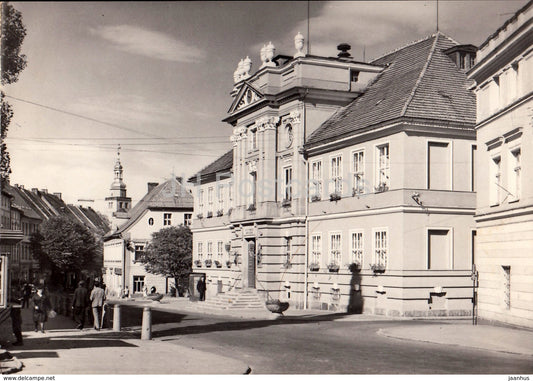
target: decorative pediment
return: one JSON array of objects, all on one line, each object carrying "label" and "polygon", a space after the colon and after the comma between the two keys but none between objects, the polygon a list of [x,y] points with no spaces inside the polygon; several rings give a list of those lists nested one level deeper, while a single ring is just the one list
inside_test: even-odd
[{"label": "decorative pediment", "polygon": [[228,112],[230,114],[245,108],[265,98],[261,93],[248,83],[244,83],[243,85],[237,94]]}]

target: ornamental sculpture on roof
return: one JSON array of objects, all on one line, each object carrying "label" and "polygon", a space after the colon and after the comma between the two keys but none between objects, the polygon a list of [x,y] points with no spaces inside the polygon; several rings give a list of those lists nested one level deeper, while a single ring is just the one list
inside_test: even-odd
[{"label": "ornamental sculpture on roof", "polygon": [[296,50],[297,50],[293,57],[296,58],[301,57],[305,57],[305,54],[303,53],[304,43],[304,37],[299,31],[298,33],[294,38],[294,42]]}]

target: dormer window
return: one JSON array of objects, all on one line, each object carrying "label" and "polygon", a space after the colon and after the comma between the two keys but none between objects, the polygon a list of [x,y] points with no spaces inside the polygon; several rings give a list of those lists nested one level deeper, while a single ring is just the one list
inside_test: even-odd
[{"label": "dormer window", "polygon": [[477,49],[474,45],[458,45],[443,51],[456,65],[460,70],[465,71],[469,70],[475,65],[475,61]]},{"label": "dormer window", "polygon": [[353,83],[358,82],[359,73],[361,73],[357,70],[352,70],[354,69],[350,70],[350,82]]}]

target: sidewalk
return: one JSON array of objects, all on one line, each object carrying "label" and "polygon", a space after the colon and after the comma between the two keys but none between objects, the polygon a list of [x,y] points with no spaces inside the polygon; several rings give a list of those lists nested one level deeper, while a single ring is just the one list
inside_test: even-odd
[{"label": "sidewalk", "polygon": [[24,309],[23,314],[23,327],[24,345],[20,347],[9,346],[9,352],[24,363],[24,367],[20,374],[167,374],[243,374],[248,367],[245,363],[235,359],[161,341],[137,339],[138,335],[128,331],[114,332],[109,329],[98,331],[88,327],[81,331],[77,330],[71,318],[59,315],[46,323],[45,334],[33,331],[30,309]]},{"label": "sidewalk", "polygon": [[501,327],[490,325],[473,325],[469,322],[465,321],[451,321],[443,323],[429,324],[411,326],[405,326],[382,329],[378,331],[380,335],[393,338],[407,340],[413,340],[447,345],[468,347],[478,349],[523,355],[533,356],[533,331],[521,329]]}]

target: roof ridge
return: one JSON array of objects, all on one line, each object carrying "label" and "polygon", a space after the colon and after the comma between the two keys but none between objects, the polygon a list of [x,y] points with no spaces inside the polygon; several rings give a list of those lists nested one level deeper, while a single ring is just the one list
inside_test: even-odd
[{"label": "roof ridge", "polygon": [[371,60],[370,61],[369,63],[372,63],[387,56],[406,48],[424,41],[431,38],[442,32],[437,32],[417,40],[414,40],[398,48],[394,49]]},{"label": "roof ridge", "polygon": [[414,98],[416,92],[428,68],[436,48],[439,38],[440,32],[433,35],[435,39],[429,52],[426,62],[424,66],[420,72],[419,76],[408,98],[401,111],[400,116],[405,116],[407,109]]}]

